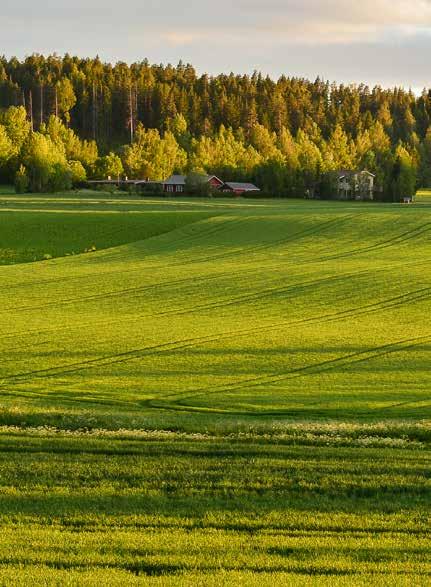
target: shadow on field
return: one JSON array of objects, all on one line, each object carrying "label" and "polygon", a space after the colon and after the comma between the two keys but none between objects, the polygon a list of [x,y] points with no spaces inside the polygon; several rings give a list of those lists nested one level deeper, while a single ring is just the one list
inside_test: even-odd
[{"label": "shadow on field", "polygon": [[[161,561],[153,562],[146,560],[138,560],[134,562],[120,562],[114,563],[98,562],[79,563],[64,559],[65,560],[45,561],[37,562],[38,566],[61,570],[71,570],[102,569],[123,570],[137,576],[159,577],[180,576],[185,573],[198,571],[207,574],[218,572],[222,570],[226,572],[242,570],[259,575],[282,573],[288,573],[292,575],[313,576],[337,576],[341,577],[358,576],[363,572],[361,569],[343,568],[331,566],[324,562],[320,565],[318,560],[311,563],[301,565],[293,561],[286,565],[269,563],[265,566],[244,563],[236,565],[228,564],[212,564],[180,563],[176,564]],[[31,568],[35,563],[32,559],[8,558],[4,560],[0,559],[0,564],[20,567],[24,565]],[[431,572],[422,572],[417,569],[407,570],[391,570],[392,575],[409,577],[409,575],[429,577]],[[386,570],[373,569],[373,575],[387,575]],[[168,558],[165,552],[164,557]]]}]

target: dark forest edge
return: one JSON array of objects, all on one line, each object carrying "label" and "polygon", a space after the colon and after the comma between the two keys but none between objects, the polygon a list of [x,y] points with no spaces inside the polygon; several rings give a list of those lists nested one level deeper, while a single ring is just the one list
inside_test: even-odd
[{"label": "dark forest edge", "polygon": [[394,201],[413,195],[418,188],[431,186],[431,91],[424,91],[420,97],[399,88],[385,89],[363,85],[335,85],[318,79],[313,82],[304,79],[283,77],[276,81],[257,73],[251,76],[239,75],[199,76],[191,65],[151,65],[146,61],[130,65],[102,63],[99,59],[34,55],[23,60],[0,58],[0,181],[15,183],[17,192],[65,190],[88,179],[115,177],[163,181],[173,173],[208,173],[228,178],[232,181],[253,181],[266,194],[288,197],[314,196],[325,198],[335,197],[337,176],[341,170],[367,170],[375,175],[376,199]]}]

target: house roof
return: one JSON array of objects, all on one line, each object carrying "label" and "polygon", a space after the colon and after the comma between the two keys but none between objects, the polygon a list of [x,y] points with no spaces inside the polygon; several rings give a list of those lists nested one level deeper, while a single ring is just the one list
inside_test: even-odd
[{"label": "house roof", "polygon": [[137,180],[132,182],[133,183],[136,185],[161,185],[164,183],[159,181],[153,180]]},{"label": "house roof", "polygon": [[173,175],[167,179],[164,183],[166,185],[185,185],[186,181],[186,176],[182,175]]},{"label": "house roof", "polygon": [[368,175],[372,177],[375,177],[375,175],[366,170],[359,171],[357,170],[340,170],[338,173],[338,179],[340,180],[346,177],[352,177],[356,175],[360,175],[364,174]]},{"label": "house roof", "polygon": [[[181,175],[173,175],[167,179],[164,183],[166,185],[185,185],[187,180],[187,176]],[[212,179],[216,179],[221,185],[224,182],[218,178],[218,177],[214,175],[198,174],[194,174],[194,176],[198,181],[202,181],[202,183],[208,183]]]},{"label": "house roof", "polygon": [[214,179],[216,180],[221,184],[225,183],[221,180],[221,179],[214,175],[206,175],[205,178],[208,183],[211,179]]},{"label": "house roof", "polygon": [[249,183],[231,182],[226,182],[225,184],[228,188],[233,190],[250,191],[261,191],[258,187],[253,184]]}]

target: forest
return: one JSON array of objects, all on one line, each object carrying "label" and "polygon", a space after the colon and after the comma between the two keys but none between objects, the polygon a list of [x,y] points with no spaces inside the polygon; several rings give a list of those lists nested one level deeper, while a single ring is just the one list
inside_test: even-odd
[{"label": "forest", "polygon": [[53,55],[46,57],[36,54],[23,59],[0,57],[0,181],[14,183],[17,192],[65,190],[90,178],[123,177],[139,179],[163,180],[175,172],[213,173],[232,180],[254,181],[265,194],[282,197],[333,197],[336,173],[342,170],[366,169],[376,175],[378,199],[392,201],[415,193],[417,188],[431,186],[431,91],[425,89],[420,96],[404,89],[332,84],[319,78],[314,81],[282,76],[277,81],[256,72],[252,75],[199,75],[190,64],[152,65],[147,60],[129,65],[121,62],[114,65],[95,59]]}]

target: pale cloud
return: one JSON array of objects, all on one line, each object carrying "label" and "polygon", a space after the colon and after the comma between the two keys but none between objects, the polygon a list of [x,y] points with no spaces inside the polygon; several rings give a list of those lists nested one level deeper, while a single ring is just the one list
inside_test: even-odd
[{"label": "pale cloud", "polygon": [[[283,39],[287,42],[301,42],[309,44],[332,44],[361,43],[378,40],[389,35],[402,37],[431,31],[431,2],[427,0],[363,0],[357,3],[338,0],[309,0],[304,2],[299,0],[270,1],[242,0],[229,9],[230,2],[220,0],[217,4],[217,13],[213,14],[211,8],[209,17],[202,19],[197,14],[193,20],[184,19],[181,32],[176,28],[167,32],[163,26],[160,30],[162,36],[177,44],[195,42],[200,42],[203,38],[236,41],[241,41],[253,35],[259,42],[269,42],[274,38]],[[220,14],[224,15],[224,22],[220,22]]]},{"label": "pale cloud", "polygon": [[148,57],[149,61],[177,63],[180,59],[194,63],[198,70],[213,73],[228,71],[248,72],[258,69],[277,77],[281,73],[311,77],[318,75],[341,81],[379,81],[385,85],[393,83],[416,86],[431,85],[428,75],[428,58],[431,48],[431,0],[181,0],[73,0],[20,0],[0,0],[0,21],[2,25],[2,53],[22,57],[33,52],[67,52],[84,56],[100,55],[105,60],[130,62]]}]

